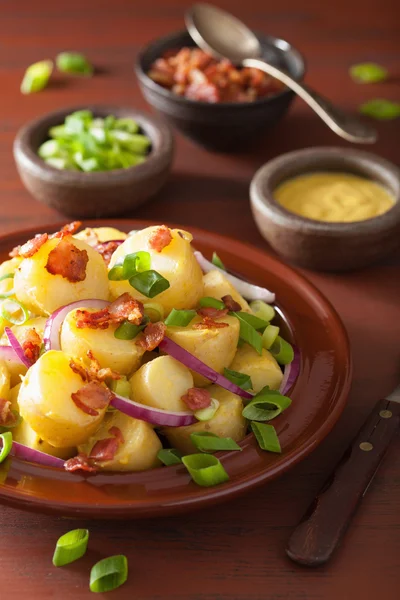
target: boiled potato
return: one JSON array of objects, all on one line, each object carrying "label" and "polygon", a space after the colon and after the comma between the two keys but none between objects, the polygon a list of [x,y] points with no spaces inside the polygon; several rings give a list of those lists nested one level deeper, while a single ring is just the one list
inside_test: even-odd
[{"label": "boiled potato", "polygon": [[168,440],[172,447],[176,448],[184,454],[190,454],[198,451],[192,443],[190,438],[190,434],[204,431],[213,433],[221,437],[230,437],[237,442],[241,441],[245,437],[247,425],[246,420],[242,415],[243,405],[241,398],[231,392],[216,385],[213,385],[208,388],[212,397],[218,400],[220,405],[213,418],[208,421],[200,421],[189,426],[171,428],[164,428],[163,432],[167,436]]},{"label": "boiled potato", "polygon": [[119,411],[114,412],[108,413],[99,429],[94,436],[90,438],[86,444],[79,446],[79,451],[89,455],[95,443],[99,440],[111,437],[110,430],[113,427],[117,427],[120,431],[124,440],[112,460],[97,462],[97,466],[102,470],[115,471],[141,471],[153,468],[161,465],[157,455],[162,446],[161,442],[151,425],[143,421],[132,418]]},{"label": "boiled potato", "polygon": [[22,383],[20,381],[19,383],[10,389],[9,396],[8,398],[11,403],[11,408],[19,413],[18,396]]},{"label": "boiled potato", "polygon": [[32,257],[23,259],[16,271],[14,282],[14,286],[17,298],[21,302],[34,313],[42,315],[50,314],[60,307],[79,300],[94,298],[108,300],[109,296],[107,268],[101,255],[84,242],[74,239],[73,243],[78,249],[86,251],[89,258],[86,268],[86,276],[83,281],[72,283],[66,278],[61,275],[52,275],[47,271],[46,266],[49,254],[59,243],[59,239],[49,239]]},{"label": "boiled potato", "polygon": [[[14,274],[17,268],[20,264],[23,259],[21,259],[23,258],[18,256],[7,260],[0,264],[0,277],[10,273]],[[10,281],[12,285],[12,279],[9,280],[3,280],[6,281]]]},{"label": "boiled potato", "polygon": [[144,354],[145,350],[136,344],[136,340],[124,340],[118,339],[113,335],[118,326],[112,324],[106,329],[77,328],[76,323],[76,310],[72,310],[66,317],[61,328],[61,347],[63,351],[72,356],[83,359],[86,358],[88,350],[92,351],[95,357],[99,362],[102,368],[108,367],[124,375],[128,374],[135,370],[139,367],[142,355]]},{"label": "boiled potato", "polygon": [[153,360],[142,365],[138,371],[131,377],[130,381],[132,388],[132,399],[137,402],[159,409],[171,411],[187,411],[188,407],[181,398],[186,393],[188,389],[193,387],[193,378],[191,372],[182,364],[169,356],[159,356]]},{"label": "boiled potato", "polygon": [[[228,315],[215,321],[229,323],[228,327],[213,329],[193,329],[192,325],[201,321],[201,317],[195,317],[188,327],[168,327],[166,335],[217,372],[222,374],[225,367],[229,367],[235,355],[236,350],[239,337],[240,324],[237,318]],[[209,385],[209,381],[203,377],[193,372],[194,385],[202,387]]]},{"label": "boiled potato", "polygon": [[66,460],[76,455],[76,447],[62,448],[57,448],[51,445],[42,439],[40,437],[28,424],[25,420],[22,420],[20,424],[12,430],[13,434],[13,438],[15,441],[34,449],[59,458]]},{"label": "boiled potato", "polygon": [[[162,305],[167,315],[173,308],[179,309],[195,307],[203,294],[203,288],[202,273],[194,255],[190,244],[191,238],[190,234],[183,232],[184,237],[180,236],[178,230],[171,230],[172,240],[161,252],[154,251],[149,244],[150,237],[157,227],[148,227],[127,238],[125,242],[118,247],[111,259],[110,268],[116,264],[121,263],[126,255],[140,250],[149,252],[151,257],[151,268],[159,273],[169,281],[170,287],[155,297],[154,301]],[[137,299],[145,303],[148,299],[133,288],[128,281],[110,281],[110,287],[113,298],[117,298],[123,293],[128,292]]]},{"label": "boiled potato", "polygon": [[0,360],[0,398],[9,399],[10,387],[10,375],[9,370],[5,361]]},{"label": "boiled potato", "polygon": [[70,367],[70,357],[61,351],[49,351],[42,355],[39,359],[28,371],[23,380],[18,396],[18,402],[22,418],[26,420],[29,426],[45,441],[58,448],[66,448],[83,443],[93,434],[103,419],[106,409],[98,409],[98,416],[90,415],[78,408],[72,399],[71,394],[77,392],[84,384],[80,376],[72,371]]},{"label": "boiled potato", "polygon": [[91,245],[95,245],[99,242],[104,242],[118,240],[124,240],[128,237],[127,234],[115,228],[111,227],[100,227],[98,228],[86,228],[74,235],[74,238],[81,240]]},{"label": "boiled potato", "polygon": [[212,270],[203,276],[204,292],[204,296],[207,296],[219,299],[226,295],[231,295],[233,299],[241,305],[241,310],[244,312],[252,312],[247,302],[237,291],[231,282],[226,278],[224,274],[217,270]]},{"label": "boiled potato", "polygon": [[253,387],[253,391],[257,393],[264,387],[268,385],[272,389],[279,389],[281,383],[283,378],[283,374],[277,362],[268,350],[262,349],[262,355],[259,355],[253,347],[247,344],[243,344],[237,351],[234,359],[230,367],[233,370],[249,375],[252,381]]}]

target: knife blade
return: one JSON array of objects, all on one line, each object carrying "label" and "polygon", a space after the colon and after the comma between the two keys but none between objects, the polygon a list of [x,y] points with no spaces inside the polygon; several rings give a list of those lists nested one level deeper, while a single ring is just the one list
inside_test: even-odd
[{"label": "knife blade", "polygon": [[360,501],[367,491],[392,440],[400,425],[400,385],[384,399],[377,402],[366,420],[337,465],[307,510],[300,523],[293,532],[286,547],[286,553],[293,561],[306,566],[318,566],[327,562],[339,544]]}]

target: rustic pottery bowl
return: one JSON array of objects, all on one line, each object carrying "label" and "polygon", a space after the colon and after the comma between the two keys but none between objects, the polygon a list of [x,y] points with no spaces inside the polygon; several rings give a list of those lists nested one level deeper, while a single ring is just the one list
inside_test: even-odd
[{"label": "rustic pottery bowl", "polygon": [[[111,106],[85,106],[67,107],[32,121],[18,131],[14,144],[14,155],[18,171],[28,191],[38,200],[68,216],[81,218],[100,217],[123,214],[148,200],[162,188],[169,174],[174,154],[173,138],[168,126],[153,116],[134,109]],[[37,154],[38,147],[48,138],[48,132],[51,127],[62,123],[67,115],[80,109],[90,109],[96,117],[104,117],[111,114],[117,117],[130,117],[137,121],[143,133],[151,139],[151,150],[145,162],[130,168],[99,172],[87,172],[60,170],[45,163]]]},{"label": "rustic pottery bowl", "polygon": [[[400,247],[400,170],[394,165],[379,156],[358,150],[328,147],[319,147],[290,152],[270,161],[258,170],[253,179],[250,188],[251,206],[256,223],[262,235],[276,251],[286,259],[303,267],[319,270],[332,271],[343,271],[364,267],[377,262]],[[395,199],[395,204],[389,211],[377,217],[363,221],[349,223],[323,222],[305,218],[288,211],[274,200],[274,191],[280,183],[295,176],[319,171],[347,172],[374,180],[390,191]]]},{"label": "rustic pottery bowl", "polygon": [[[188,32],[181,31],[153,41],[139,53],[135,68],[142,92],[148,103],[160,113],[184,135],[210,150],[240,152],[244,145],[248,145],[261,136],[285,115],[294,97],[294,93],[287,89],[273,96],[261,99],[254,102],[222,103],[213,104],[184,98],[164,88],[149,78],[147,74],[153,62],[167,50],[180,48],[185,46],[196,47]],[[305,63],[300,53],[287,42],[281,39],[259,33],[256,34],[263,48],[263,57],[269,62],[285,69],[298,80],[302,80],[305,70]]]}]

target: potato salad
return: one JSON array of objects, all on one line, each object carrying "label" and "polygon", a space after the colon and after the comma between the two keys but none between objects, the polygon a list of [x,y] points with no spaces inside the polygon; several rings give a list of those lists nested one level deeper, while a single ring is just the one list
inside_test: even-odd
[{"label": "potato salad", "polygon": [[42,233],[10,252],[10,259],[0,264],[0,463],[7,455],[72,472],[93,474],[99,471],[141,471],[169,465],[183,465],[197,484],[206,486],[225,482],[229,477],[215,451],[241,451],[241,441],[252,432],[263,450],[281,452],[277,431],[269,422],[289,406],[291,401],[285,394],[297,377],[299,361],[296,348],[283,339],[275,322],[274,293],[241,280],[229,273],[215,252],[211,262],[192,247],[192,234],[160,224],[127,234],[111,227],[81,229],[81,222],[73,222],[54,234]]}]

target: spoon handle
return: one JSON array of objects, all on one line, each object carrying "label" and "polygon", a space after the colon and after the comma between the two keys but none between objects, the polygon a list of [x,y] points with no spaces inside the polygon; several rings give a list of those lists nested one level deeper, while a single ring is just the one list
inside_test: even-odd
[{"label": "spoon handle", "polygon": [[258,59],[244,59],[241,66],[256,68],[265,72],[271,75],[282,82],[304,100],[319,116],[336,134],[350,142],[359,143],[374,143],[377,139],[377,134],[375,130],[368,125],[363,123],[359,118],[351,116],[335,106],[328,100],[304,84],[297,81],[284,71],[270,64]]}]

